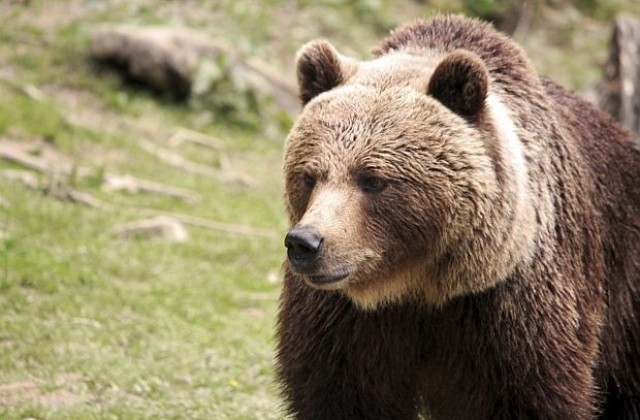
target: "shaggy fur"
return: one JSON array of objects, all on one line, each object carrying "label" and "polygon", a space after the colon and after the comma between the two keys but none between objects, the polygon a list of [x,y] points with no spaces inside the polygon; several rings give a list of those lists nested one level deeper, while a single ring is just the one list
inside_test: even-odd
[{"label": "shaggy fur", "polygon": [[449,15],[397,29],[375,52],[376,58],[362,63],[342,56],[325,40],[307,44],[298,55],[298,74],[303,110],[288,138],[285,154],[286,201],[291,227],[314,229],[314,254],[303,264],[293,259],[287,262],[278,326],[278,374],[289,413],[300,419],[412,419],[424,408],[437,419],[640,419],[640,152],[634,148],[629,133],[573,94],[536,75],[520,48],[485,23]]}]

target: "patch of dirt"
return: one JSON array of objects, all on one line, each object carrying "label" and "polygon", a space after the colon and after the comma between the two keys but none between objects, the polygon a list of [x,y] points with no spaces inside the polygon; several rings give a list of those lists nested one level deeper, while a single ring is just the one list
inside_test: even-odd
[{"label": "patch of dirt", "polygon": [[118,129],[120,119],[97,98],[91,93],[63,86],[50,85],[42,87],[42,90],[48,97],[55,98],[56,103],[62,105],[63,116],[72,124],[83,127],[96,128],[112,133]]},{"label": "patch of dirt", "polygon": [[[125,133],[133,137],[144,139],[152,139],[156,141],[170,137],[172,130],[157,120],[135,119],[124,116],[118,115],[93,94],[89,92],[70,88],[65,86],[49,85],[42,89],[47,96],[53,98],[60,105],[63,116],[70,124],[88,129],[113,135]],[[104,148],[99,145],[92,145],[93,150],[82,153],[84,162],[94,166],[106,166],[111,163],[123,162],[129,159],[128,152],[117,148]]]},{"label": "patch of dirt", "polygon": [[89,395],[81,395],[72,391],[73,386],[83,381],[81,375],[73,373],[65,373],[57,375],[48,381],[35,378],[30,378],[18,381],[0,384],[0,406],[17,406],[28,402],[52,408],[60,408],[79,404],[87,401],[93,398]]},{"label": "patch of dirt", "polygon": [[[8,11],[14,13],[18,12],[17,21],[19,23],[37,27],[41,29],[46,33],[50,33],[57,28],[80,20],[89,15],[90,11],[86,1],[78,0],[66,0],[46,1],[41,5],[35,4],[29,0],[13,0],[9,2]],[[24,10],[15,10],[19,8]]]}]

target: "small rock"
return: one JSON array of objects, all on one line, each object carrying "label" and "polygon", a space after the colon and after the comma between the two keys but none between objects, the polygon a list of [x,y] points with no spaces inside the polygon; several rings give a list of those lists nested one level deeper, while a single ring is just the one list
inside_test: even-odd
[{"label": "small rock", "polygon": [[102,186],[102,190],[107,192],[118,191],[122,191],[130,193],[137,193],[139,190],[139,185],[133,177],[129,176],[106,176]]},{"label": "small rock", "polygon": [[188,233],[183,223],[176,219],[168,216],[158,216],[150,219],[146,219],[125,224],[120,226],[115,229],[115,235],[122,239],[138,239],[142,240],[163,239],[173,242],[185,242],[188,238]]}]

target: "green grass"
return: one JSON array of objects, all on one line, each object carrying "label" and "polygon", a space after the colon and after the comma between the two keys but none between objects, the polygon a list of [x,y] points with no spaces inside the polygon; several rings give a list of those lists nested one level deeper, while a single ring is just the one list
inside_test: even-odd
[{"label": "green grass", "polygon": [[[175,244],[164,240],[121,240],[113,234],[116,225],[149,216],[152,211],[180,213],[231,224],[241,224],[272,230],[277,235],[285,231],[279,174],[283,129],[270,138],[258,136],[255,131],[230,124],[196,125],[198,111],[123,85],[112,73],[96,73],[86,58],[86,35],[90,24],[83,20],[48,30],[48,42],[39,42],[42,31],[17,19],[14,26],[4,25],[1,31],[0,57],[14,68],[17,75],[0,82],[0,138],[37,144],[40,140],[92,171],[88,177],[63,176],[55,181],[60,189],[71,188],[91,194],[109,205],[100,210],[56,199],[54,195],[25,188],[20,183],[0,177],[0,195],[9,205],[0,209],[0,418],[197,418],[246,419],[279,417],[277,392],[273,380],[273,329],[278,295],[282,246],[278,236],[268,238],[239,236],[189,227],[189,241]],[[225,173],[221,161],[256,182],[256,186],[240,186],[232,180],[194,175],[164,163],[141,147],[140,138],[161,143],[181,127],[191,127],[222,139],[221,150],[208,150],[185,144],[171,151]],[[106,172],[133,176],[195,191],[202,199],[195,204],[150,195],[103,192],[100,187]],[[38,100],[26,94],[29,84],[51,93]],[[72,104],[55,96],[59,90],[76,97],[80,103]],[[18,49],[8,47],[27,37],[31,40]],[[17,165],[0,162],[0,170],[17,169]],[[41,2],[34,2],[35,11],[46,6]],[[18,16],[34,11],[25,9]]]},{"label": "green grass", "polygon": [[[76,174],[38,178],[51,187],[36,191],[1,175],[1,171],[20,169],[16,164],[0,161],[0,419],[67,419],[120,418],[282,419],[277,389],[273,382],[273,333],[284,253],[281,238],[287,228],[282,204],[281,155],[288,119],[269,108],[269,120],[252,124],[213,118],[205,103],[177,103],[123,83],[118,76],[95,68],[86,58],[90,29],[103,22],[186,25],[228,40],[242,53],[261,56],[293,78],[292,61],[297,48],[312,37],[328,37],[346,54],[365,56],[371,45],[397,23],[432,11],[413,2],[352,1],[340,8],[338,2],[228,1],[140,2],[61,0],[34,0],[29,7],[13,6],[0,20],[0,141],[31,143],[37,149],[57,151],[89,171],[87,177]],[[273,237],[232,235],[188,226],[189,240],[180,244],[159,240],[120,240],[113,231],[118,226],[159,212],[175,213],[273,231]],[[548,50],[531,49],[534,63],[575,87],[591,84],[597,79],[597,56],[575,54],[563,43]],[[218,172],[214,178],[190,173],[167,164],[144,149],[142,140],[163,144],[181,126],[218,138],[222,146],[216,151],[185,143],[170,151]],[[107,174],[128,175],[194,191],[202,198],[196,204],[153,195],[103,191],[101,185]],[[105,205],[99,209],[59,199],[55,193],[70,189],[91,194]],[[569,39],[582,52],[593,43],[573,39],[583,21],[577,20],[562,30],[573,31]],[[590,14],[605,13],[596,1],[588,4]],[[589,68],[583,72],[576,57],[591,59]],[[598,54],[603,55],[604,41],[598,41]],[[465,3],[458,0],[452,7],[462,10]]]},{"label": "green grass", "polygon": [[[180,211],[234,223],[245,223],[282,230],[282,219],[274,204],[273,187],[259,192],[240,192],[228,187],[185,178],[182,184],[198,188],[206,199],[193,210],[167,199],[146,200],[141,196],[120,196],[112,200],[118,203],[116,211],[102,211],[62,202],[7,181],[0,181],[0,192],[11,204],[0,217],[4,237],[0,245],[0,348],[0,383],[13,383],[34,377],[49,385],[30,392],[17,391],[1,398],[11,398],[14,403],[0,404],[0,418],[124,417],[129,418],[185,417],[200,418],[276,418],[277,404],[271,380],[273,323],[278,286],[268,279],[277,275],[281,257],[280,242],[272,239],[237,237],[191,228],[188,243],[174,244],[163,241],[121,241],[112,234],[113,226],[140,216],[137,208],[142,206],[171,211]],[[56,405],[46,399],[64,391],[73,396]],[[74,377],[69,382],[55,383],[59,375]]]},{"label": "green grass", "polygon": [[[112,234],[114,225],[135,218],[138,197],[121,197],[117,211],[101,211],[55,200],[2,180],[0,190],[11,203],[0,219],[4,237],[0,245],[0,382],[13,383],[34,377],[51,385],[30,393],[18,391],[0,398],[12,398],[16,403],[0,404],[1,418],[51,418],[82,417],[171,418],[276,418],[277,403],[271,382],[272,332],[278,285],[268,279],[277,276],[281,254],[279,240],[232,236],[193,229],[189,241],[178,245],[161,241],[121,241]],[[216,203],[204,202],[201,212],[220,220],[281,228],[282,222],[272,207],[259,204],[268,197],[218,189]],[[74,396],[57,405],[47,403],[47,396],[59,395],[62,390]],[[159,200],[145,206],[184,211]],[[68,382],[54,384],[60,375],[74,377]],[[243,218],[233,218],[234,213],[251,214]]]}]

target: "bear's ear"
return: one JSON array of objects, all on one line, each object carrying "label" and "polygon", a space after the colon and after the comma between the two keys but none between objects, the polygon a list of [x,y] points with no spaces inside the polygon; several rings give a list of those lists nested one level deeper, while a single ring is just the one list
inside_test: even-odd
[{"label": "bear's ear", "polygon": [[468,119],[477,116],[484,107],[489,87],[489,76],[487,68],[479,57],[470,51],[462,50],[456,50],[444,58],[437,66],[429,82],[428,93],[458,115]]},{"label": "bear's ear", "polygon": [[337,86],[345,81],[355,70],[356,65],[354,61],[339,54],[335,48],[327,41],[323,40],[316,40],[308,43],[299,50],[296,61],[298,86],[299,86],[299,95],[303,106],[316,96]]}]

